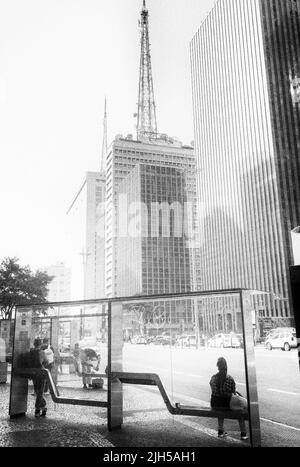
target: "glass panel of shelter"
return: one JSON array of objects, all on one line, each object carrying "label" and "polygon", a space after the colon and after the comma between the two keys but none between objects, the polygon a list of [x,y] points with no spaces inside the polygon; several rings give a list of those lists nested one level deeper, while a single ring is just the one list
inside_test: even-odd
[{"label": "glass panel of shelter", "polygon": [[[14,354],[16,359],[19,354],[32,348],[35,338],[48,339],[49,343],[54,351],[54,362],[51,369],[51,373],[60,395],[66,397],[107,399],[107,380],[105,371],[108,363],[107,338],[107,304],[93,304],[73,305],[53,306],[42,309],[24,309],[20,308],[17,312],[20,318],[24,314],[24,319],[17,319],[17,327],[15,337],[16,341]],[[17,341],[22,333],[22,326],[26,327],[26,339],[19,349]],[[85,384],[90,391],[83,391]],[[101,389],[99,379],[102,379],[103,386]]]},{"label": "glass panel of shelter", "polygon": [[[150,373],[155,373],[159,376],[172,404],[180,403],[184,405],[202,407],[210,407],[211,388],[209,383],[212,375],[217,373],[217,361],[219,357],[225,357],[228,367],[228,373],[235,379],[237,391],[247,397],[242,316],[240,294],[207,295],[194,297],[161,299],[123,302],[123,371],[127,372]],[[232,426],[234,431],[238,431],[238,423],[234,420],[227,423]],[[204,423],[214,426],[217,422],[212,419],[206,419]],[[161,398],[157,391],[157,407],[161,407],[162,403]],[[145,390],[140,385],[136,391]]]}]

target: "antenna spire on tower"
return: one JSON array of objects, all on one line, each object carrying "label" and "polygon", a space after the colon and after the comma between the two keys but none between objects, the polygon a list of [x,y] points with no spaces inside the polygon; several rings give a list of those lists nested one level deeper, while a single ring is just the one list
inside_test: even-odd
[{"label": "antenna spire on tower", "polygon": [[140,22],[141,32],[141,51],[140,60],[139,83],[138,109],[137,116],[137,139],[156,139],[157,135],[157,129],[156,112],[154,96],[152,72],[149,37],[149,14],[146,5],[146,1],[143,0],[143,7],[141,11],[141,18]]},{"label": "antenna spire on tower", "polygon": [[100,165],[100,171],[102,172],[104,170],[106,157],[107,153],[107,101],[105,96],[104,110],[103,127],[103,132],[102,151]]}]

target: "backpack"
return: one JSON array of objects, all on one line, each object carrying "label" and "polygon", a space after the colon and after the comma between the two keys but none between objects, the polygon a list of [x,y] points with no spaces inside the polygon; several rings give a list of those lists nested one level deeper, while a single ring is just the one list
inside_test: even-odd
[{"label": "backpack", "polygon": [[47,348],[42,351],[44,351],[45,359],[47,364],[52,364],[54,361],[54,353],[52,349],[51,349],[49,345]]},{"label": "backpack", "polygon": [[18,362],[18,366],[21,368],[41,368],[42,366],[40,362],[39,354],[40,350],[34,349],[30,349],[30,351],[22,353],[19,357]]}]

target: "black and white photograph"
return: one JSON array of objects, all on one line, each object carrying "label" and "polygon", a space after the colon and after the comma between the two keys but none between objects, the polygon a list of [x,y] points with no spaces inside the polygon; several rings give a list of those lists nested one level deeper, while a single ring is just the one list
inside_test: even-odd
[{"label": "black and white photograph", "polygon": [[[0,156],[1,160],[0,299],[0,448],[34,448],[58,448],[85,448],[84,460],[93,452],[93,463],[149,464],[176,462],[201,465],[201,448],[213,448],[209,456],[247,448],[252,454],[258,448],[300,448],[300,0],[0,0]],[[73,457],[82,450],[72,449]]]}]

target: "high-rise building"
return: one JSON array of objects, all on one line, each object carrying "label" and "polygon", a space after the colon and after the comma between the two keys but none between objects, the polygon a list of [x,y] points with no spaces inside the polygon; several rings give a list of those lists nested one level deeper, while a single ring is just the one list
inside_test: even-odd
[{"label": "high-rise building", "polygon": [[81,256],[84,281],[84,299],[104,298],[105,294],[105,217],[105,192],[106,178],[104,172],[87,172],[84,182],[71,205],[68,211],[70,233],[70,237],[73,242],[73,254],[77,257]]},{"label": "high-rise building", "polygon": [[219,0],[203,22],[192,40],[190,49],[192,70],[195,140],[198,176],[199,205],[201,209],[200,221],[202,234],[201,263],[203,267],[203,288],[212,290],[239,287],[271,292],[271,295],[258,295],[254,301],[255,308],[261,316],[271,318],[278,322],[290,317],[288,267],[292,261],[292,255],[290,231],[300,223],[300,0]]},{"label": "high-rise building", "polygon": [[140,295],[154,295],[178,292],[190,292],[192,287],[191,280],[190,255],[184,230],[184,211],[187,200],[184,175],[182,171],[169,166],[138,164],[120,184],[119,189],[119,195],[123,197],[127,205],[128,227],[127,232],[118,236],[117,245],[117,296]]},{"label": "high-rise building", "polygon": [[[150,193],[154,200],[160,200],[166,195],[170,204],[177,201],[179,194],[178,188],[170,184],[174,175],[173,170],[177,170],[177,174],[181,173],[182,181],[185,187],[186,209],[190,211],[186,216],[189,220],[189,232],[197,231],[195,160],[193,148],[182,144],[174,138],[170,138],[157,132],[156,110],[152,73],[149,33],[149,13],[144,0],[140,16],[141,41],[137,119],[137,133],[136,140],[129,134],[127,138],[116,137],[107,152],[106,165],[106,173],[107,177],[106,194],[105,234],[106,238],[105,248],[106,252],[105,266],[106,294],[109,298],[121,292],[128,294],[137,288],[144,291],[144,284],[140,287],[137,283],[129,285],[125,272],[120,270],[117,264],[118,260],[122,261],[123,253],[118,251],[120,247],[119,239],[121,234],[120,230],[124,227],[123,215],[124,211],[120,206],[120,185],[124,192],[131,196],[135,195],[136,201],[141,202],[145,195],[144,191],[144,182],[156,177],[147,173],[141,174],[145,168],[139,167],[139,163],[155,167],[157,179],[161,179],[164,169],[164,187],[156,185]],[[188,248],[189,254],[188,264],[184,261],[184,270],[187,275],[185,288],[179,287],[180,291],[197,290],[199,286],[199,265],[197,256],[196,239],[189,239],[183,249]],[[173,288],[172,284],[171,271],[165,262],[157,269],[158,276],[155,280],[165,284],[169,280],[169,288]],[[133,264],[140,270],[143,266],[143,258],[129,240],[129,244],[135,249],[136,258]],[[162,292],[166,287],[158,288],[153,285],[147,289],[149,293]],[[138,181],[135,177],[141,177],[140,192],[136,191]],[[177,269],[178,277],[182,279],[183,270]],[[171,244],[170,239],[166,239],[167,252]],[[153,261],[154,250],[148,259]],[[121,285],[120,276],[124,279],[125,283]],[[189,263],[189,273],[185,270]],[[141,275],[138,281],[143,280]],[[146,203],[150,201],[145,198]]]},{"label": "high-rise building", "polygon": [[50,302],[69,301],[71,298],[71,268],[66,267],[63,262],[57,262],[57,263],[44,268],[44,271],[49,275],[54,277],[48,286],[48,291],[47,300]]},{"label": "high-rise building", "polygon": [[[154,201],[166,196],[170,204],[177,201],[180,196],[186,200],[187,215],[190,223],[189,238],[184,239],[191,259],[184,263],[184,272],[188,264],[190,269],[188,281],[185,285],[186,289],[180,286],[178,291],[186,291],[199,289],[200,274],[197,259],[197,246],[193,235],[197,228],[197,220],[195,212],[196,200],[195,171],[195,164],[194,151],[192,147],[184,146],[177,141],[169,139],[152,141],[135,141],[130,138],[116,138],[113,142],[108,151],[106,167],[107,171],[105,229],[106,251],[105,265],[106,295],[110,297],[118,295],[118,291],[126,292],[118,277],[118,260],[124,256],[117,249],[121,246],[118,242],[122,234],[120,230],[124,228],[124,211],[120,205],[122,194],[127,193],[138,202],[138,194],[148,203],[145,192],[133,191],[133,183],[138,188],[138,177],[142,178],[141,171],[146,169],[138,166],[143,165],[154,166],[158,180],[162,178],[162,170],[164,170],[164,185],[155,185],[155,189],[149,191]],[[181,193],[175,184],[171,186],[172,174],[175,169],[177,177],[181,177]],[[146,183],[156,176],[146,173],[143,182],[143,191]],[[135,286],[131,285],[128,289],[128,296]],[[178,277],[182,277],[183,271],[177,270]],[[162,269],[159,281],[163,278],[165,273]],[[153,284],[153,293],[157,290]],[[169,176],[171,181],[166,182]],[[141,262],[138,267],[143,267]],[[134,264],[137,268],[136,260]]]}]

